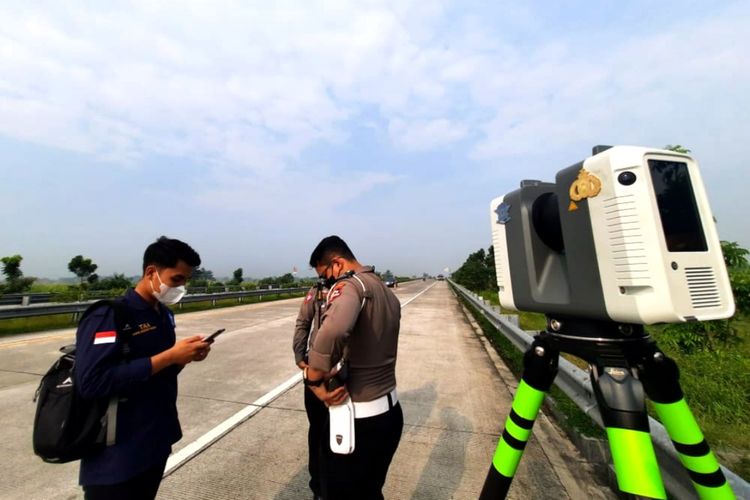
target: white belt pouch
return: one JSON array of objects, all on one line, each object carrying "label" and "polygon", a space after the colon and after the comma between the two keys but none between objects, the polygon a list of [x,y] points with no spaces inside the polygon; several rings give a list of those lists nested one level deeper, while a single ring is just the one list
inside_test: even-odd
[{"label": "white belt pouch", "polygon": [[333,452],[339,454],[351,454],[355,448],[355,420],[354,405],[349,396],[343,404],[331,406],[329,408],[330,432],[330,447]]}]

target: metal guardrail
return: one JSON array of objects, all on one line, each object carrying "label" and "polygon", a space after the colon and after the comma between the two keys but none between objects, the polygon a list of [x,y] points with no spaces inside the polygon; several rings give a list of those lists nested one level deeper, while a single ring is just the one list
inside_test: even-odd
[{"label": "metal guardrail", "polygon": [[[5,319],[62,314],[79,314],[85,311],[89,305],[94,304],[95,300],[81,302],[33,304],[25,306],[14,306],[0,307],[0,319]],[[252,297],[260,297],[272,295],[280,295],[308,291],[307,287],[299,288],[272,289],[206,294],[195,294],[187,295],[178,303],[178,307],[187,303],[204,302],[211,301],[214,306],[218,300],[237,299],[241,302],[243,298]]]},{"label": "metal guardrail", "polygon": [[[669,492],[677,498],[698,498],[687,474],[683,467],[666,430],[663,425],[649,416],[650,431],[657,455],[665,486]],[[588,372],[580,369],[564,358],[559,357],[558,374],[553,382],[602,428],[603,426]],[[487,320],[522,352],[526,351],[533,341],[533,336],[509,321],[496,309],[486,304],[482,298],[449,279],[451,286],[484,315]],[[750,498],[750,484],[727,468],[721,467],[737,498]]]},{"label": "metal guardrail", "polygon": [[6,294],[0,295],[0,306],[7,305],[23,305],[24,301],[28,304],[43,303],[50,302],[53,296],[53,293],[15,293],[11,294]]},{"label": "metal guardrail", "polygon": [[[16,305],[25,306],[32,304],[43,304],[52,303],[59,297],[67,294],[56,292],[44,292],[42,293],[22,293],[6,294],[0,295],[0,306]],[[113,297],[111,290],[98,290],[94,291],[86,291],[85,297],[92,300]]]},{"label": "metal guardrail", "polygon": [[[75,292],[34,292],[16,293],[0,294],[0,306],[15,305],[25,305],[54,302],[61,296],[69,295]],[[189,295],[243,291],[242,287],[235,285],[228,285],[220,287],[191,287],[187,290]],[[113,297],[112,290],[88,290],[81,297],[91,300]]]}]

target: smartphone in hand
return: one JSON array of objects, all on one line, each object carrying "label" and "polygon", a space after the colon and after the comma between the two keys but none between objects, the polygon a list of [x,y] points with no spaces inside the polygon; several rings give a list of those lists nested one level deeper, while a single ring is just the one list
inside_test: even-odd
[{"label": "smartphone in hand", "polygon": [[213,343],[216,338],[217,337],[226,330],[223,328],[214,332],[210,335],[204,338],[203,341],[209,343]]},{"label": "smartphone in hand", "polygon": [[333,391],[339,387],[344,386],[348,378],[348,363],[342,360],[335,366],[336,373],[329,379],[327,387],[329,391]]}]

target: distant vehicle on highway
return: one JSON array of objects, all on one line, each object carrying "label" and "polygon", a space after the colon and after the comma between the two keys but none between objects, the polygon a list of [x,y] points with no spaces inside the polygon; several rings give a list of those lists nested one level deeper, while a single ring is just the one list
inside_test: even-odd
[{"label": "distant vehicle on highway", "polygon": [[440,281],[446,280],[445,279],[444,275],[440,274],[437,275],[437,280]]},{"label": "distant vehicle on highway", "polygon": [[387,287],[397,287],[398,285],[397,280],[395,276],[391,274],[385,274],[383,277],[383,281]]}]

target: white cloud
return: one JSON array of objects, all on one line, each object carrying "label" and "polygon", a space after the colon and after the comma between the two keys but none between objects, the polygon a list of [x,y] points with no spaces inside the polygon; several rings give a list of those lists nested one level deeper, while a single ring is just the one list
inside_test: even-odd
[{"label": "white cloud", "polygon": [[[387,50],[388,36],[399,27],[392,14],[380,8],[358,10],[355,5],[344,6],[343,12],[327,12],[323,9],[247,7],[229,2],[223,6],[195,3],[176,13],[170,6],[160,7],[146,3],[118,13],[4,10],[0,15],[0,107],[5,111],[0,118],[0,132],[13,138],[126,160],[145,153],[206,156],[261,169],[259,165],[283,163],[313,143],[341,141],[341,123],[353,114],[350,105],[334,96],[340,90],[343,94],[367,77],[360,71],[370,61],[384,61],[380,51]],[[255,152],[271,149],[270,158],[238,163],[239,141]],[[218,128],[226,136],[214,141],[198,139]]]},{"label": "white cloud", "polygon": [[337,209],[357,199],[365,193],[377,187],[392,184],[401,180],[400,176],[383,172],[370,171],[360,172],[353,176],[344,170],[335,170],[320,166],[312,166],[306,171],[288,171],[282,176],[271,178],[240,177],[223,171],[217,173],[219,180],[218,186],[207,190],[195,197],[201,204],[207,207],[242,212],[264,213],[282,203],[285,208],[277,211],[271,224],[287,219],[303,217],[322,220],[332,217]]},{"label": "white cloud", "polygon": [[[704,179],[723,199],[743,201],[736,178],[719,173],[742,169],[750,99],[750,69],[744,52],[750,41],[748,6],[743,3],[717,6],[698,15],[688,9],[661,7],[659,19],[649,24],[635,8],[618,4],[611,14],[579,5],[557,9],[542,3],[391,0],[275,2],[204,1],[72,4],[27,2],[0,5],[0,135],[16,140],[62,149],[140,169],[138,173],[173,172],[167,164],[197,164],[189,179],[179,178],[187,228],[195,217],[220,218],[222,209],[242,212],[245,221],[290,219],[295,214],[278,208],[278,199],[309,209],[310,199],[329,220],[348,220],[346,208],[372,191],[405,190],[389,207],[404,212],[421,201],[412,197],[414,186],[425,180],[398,174],[402,153],[469,151],[469,159],[489,168],[455,169],[456,154],[430,155],[430,168],[442,189],[471,184],[473,190],[526,175],[527,156],[555,162],[551,169],[582,158],[590,145],[601,142],[655,145],[678,142],[691,146],[701,164],[711,166]],[[465,223],[439,231],[459,246],[460,235],[485,233]],[[391,226],[371,196],[367,221],[385,231]],[[742,208],[726,202],[717,215],[747,233],[740,219],[729,216]],[[47,230],[24,219],[15,233]],[[57,167],[49,149],[40,168]],[[472,216],[460,211],[450,223]],[[488,182],[473,183],[480,170]],[[190,211],[196,200],[205,214]],[[408,158],[421,168],[419,153]],[[630,8],[630,17],[617,17]],[[499,174],[496,165],[508,166]]]},{"label": "white cloud", "polygon": [[[612,136],[624,135],[643,119],[670,113],[676,93],[689,101],[719,91],[738,92],[750,83],[742,52],[748,41],[745,12],[717,12],[715,19],[688,20],[649,35],[626,38],[606,46],[585,46],[586,33],[565,38],[513,44],[479,12],[462,10],[449,2],[424,5],[420,2],[323,2],[251,4],[228,1],[169,4],[143,2],[94,10],[56,5],[4,7],[0,12],[0,134],[128,163],[151,153],[199,158],[264,175],[278,175],[311,144],[337,144],[347,138],[346,123],[360,118],[366,106],[373,106],[388,125],[388,134],[397,146],[412,150],[440,148],[469,136],[485,136],[473,149],[474,159],[526,153],[542,141],[563,147],[582,136],[592,136],[604,129]],[[543,27],[530,7],[497,5],[507,26],[530,30]],[[665,128],[669,124],[657,118],[647,128]]]},{"label": "white cloud", "polygon": [[[100,115],[100,120],[127,122],[140,131],[141,140],[133,148],[164,153],[163,136],[172,137],[167,142],[176,154],[224,154],[220,144],[175,144],[175,137],[195,137],[207,123],[241,131],[252,128],[294,138],[286,145],[290,156],[316,141],[339,141],[344,134],[340,124],[356,115],[361,105],[373,105],[385,115],[403,114],[405,108],[436,113],[436,108],[447,109],[446,85],[438,75],[449,59],[460,60],[463,56],[429,44],[436,34],[433,23],[442,9],[404,2],[339,3],[334,10],[325,2],[283,7],[228,2],[210,5],[197,2],[175,11],[174,6],[145,3],[118,11],[66,10],[51,8],[28,11],[22,8],[0,11],[0,49],[5,56],[0,64],[2,99],[17,107],[26,107],[31,100],[65,115],[70,136],[85,130],[92,116]],[[48,135],[18,132],[9,117],[0,126],[7,136],[50,144]],[[98,151],[111,150],[107,132],[79,149]],[[116,132],[111,140],[120,145],[122,139]]]},{"label": "white cloud", "polygon": [[468,132],[467,127],[463,124],[451,122],[450,120],[443,118],[431,120],[420,120],[408,122],[400,118],[395,118],[389,123],[388,131],[392,141],[403,148],[416,151],[448,148],[454,143],[464,138]]}]

